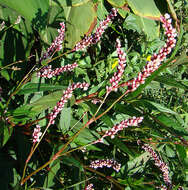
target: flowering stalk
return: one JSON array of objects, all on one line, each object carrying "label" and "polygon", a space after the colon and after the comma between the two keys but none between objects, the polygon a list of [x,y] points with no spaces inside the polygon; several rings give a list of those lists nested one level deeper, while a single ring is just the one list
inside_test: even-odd
[{"label": "flowering stalk", "polygon": [[84,82],[85,83],[83,83],[77,82],[79,83],[74,83],[65,90],[62,97],[55,107],[54,108],[52,112],[52,113],[49,114],[49,122],[50,124],[54,124],[55,120],[55,119],[60,111],[62,110],[65,104],[72,96],[73,91],[78,88],[82,88],[83,90],[87,90],[89,86],[89,84]]},{"label": "flowering stalk", "polygon": [[103,139],[108,136],[110,136],[112,140],[114,138],[116,133],[119,131],[123,130],[123,129],[128,127],[129,126],[139,126],[137,125],[143,121],[143,117],[134,117],[126,120],[121,121],[119,124],[117,124],[111,128],[112,129],[106,131],[105,133],[101,138],[94,142],[94,143],[103,142]]},{"label": "flowering stalk", "polygon": [[101,37],[105,30],[108,26],[109,24],[116,15],[117,17],[117,9],[113,8],[112,10],[105,20],[101,21],[98,28],[97,28],[95,33],[89,36],[87,36],[75,45],[75,48],[72,50],[77,51],[82,50],[89,46],[97,43],[101,38]]},{"label": "flowering stalk", "polygon": [[107,91],[107,93],[111,92],[112,90],[117,91],[118,87],[118,85],[119,81],[120,81],[125,69],[126,63],[125,65],[126,59],[126,55],[121,49],[121,44],[119,39],[116,40],[116,45],[118,57],[118,64],[119,64],[117,68],[117,72],[115,72],[113,77],[110,80],[111,85],[109,88],[108,86],[106,87]]},{"label": "flowering stalk", "polygon": [[52,55],[52,53],[54,53],[56,51],[60,51],[62,48],[62,42],[64,41],[65,31],[65,25],[63,21],[62,23],[60,23],[61,28],[57,30],[59,31],[58,32],[59,34],[51,45],[47,50],[47,52],[45,52],[42,56],[39,61],[41,62],[41,61],[46,59]]},{"label": "flowering stalk", "polygon": [[39,140],[37,137],[37,143],[31,151],[26,161],[22,178],[23,181],[25,175],[25,171],[28,163],[32,156],[39,144],[42,139],[50,126],[55,123],[55,119],[60,111],[62,110],[65,104],[72,96],[73,90],[77,89],[78,88],[83,88],[83,90],[87,90],[89,85],[88,83],[83,83],[77,82],[79,83],[74,83],[65,90],[62,97],[55,107],[54,108],[52,112],[48,115],[49,119],[48,125],[47,126],[43,133],[42,132],[41,137]]},{"label": "flowering stalk", "polygon": [[111,168],[113,168],[116,172],[120,172],[119,171],[121,167],[121,163],[120,165],[117,161],[110,159],[104,160],[106,159],[101,159],[103,160],[96,160],[91,162],[90,167],[95,169],[100,168],[106,167]]},{"label": "flowering stalk", "polygon": [[[166,163],[162,161],[162,160],[153,149],[152,147],[147,144],[143,144],[145,145],[142,145],[142,147],[145,151],[149,153],[154,160],[156,166],[160,169],[163,174],[163,179],[165,183],[168,187],[171,187],[172,183],[171,185],[171,181],[169,175],[168,167]],[[162,189],[165,189],[165,186],[163,186],[164,188]]]},{"label": "flowering stalk", "polygon": [[53,70],[51,68],[52,66],[50,65],[45,67],[40,70],[37,74],[38,77],[51,78],[54,76],[56,76],[63,72],[70,71],[71,71],[79,65],[75,62],[76,63],[65,65],[67,66],[63,66],[59,68],[57,68]]},{"label": "flowering stalk", "polygon": [[34,143],[39,142],[39,139],[42,134],[40,125],[36,125],[36,128],[35,126],[34,131],[32,135],[33,139],[33,143],[36,144]]},{"label": "flowering stalk", "polygon": [[154,54],[151,58],[151,61],[148,61],[142,72],[139,73],[137,77],[132,80],[126,82],[123,86],[128,86],[129,93],[130,92],[132,92],[136,90],[140,85],[145,83],[146,78],[152,74],[152,73],[158,69],[161,64],[161,62],[165,60],[167,55],[170,54],[171,51],[174,46],[175,48],[176,41],[175,37],[177,36],[176,30],[173,28],[171,23],[172,21],[169,14],[165,14],[163,18],[163,16],[160,17],[160,19],[163,24],[164,25],[162,25],[165,31],[165,35],[167,36],[167,40],[165,44],[159,52],[158,54]]}]

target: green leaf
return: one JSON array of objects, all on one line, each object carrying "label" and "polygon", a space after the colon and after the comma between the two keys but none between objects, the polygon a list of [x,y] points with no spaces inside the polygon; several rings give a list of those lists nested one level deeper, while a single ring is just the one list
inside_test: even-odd
[{"label": "green leaf", "polygon": [[[100,119],[109,127],[113,127],[114,124],[113,123],[111,117],[107,114],[106,114],[101,118]],[[89,102],[87,102],[87,104],[90,108],[90,110],[89,110],[92,115],[95,114],[96,110],[97,112],[97,108],[98,106],[93,104]],[[105,110],[100,109],[99,113],[97,114],[99,115]]]},{"label": "green leaf", "polygon": [[48,95],[42,97],[38,100],[33,103],[29,104],[30,108],[31,106],[31,111],[33,111],[37,113],[39,113],[46,109],[54,107],[56,104],[61,98],[63,94],[63,91],[57,91],[52,93],[51,93]]},{"label": "green leaf", "polygon": [[7,142],[11,136],[13,129],[14,128],[9,128],[1,119],[0,123],[0,127],[1,125],[0,130],[0,146],[3,147]]},{"label": "green leaf", "polygon": [[18,93],[19,95],[28,94],[36,92],[45,91],[58,90],[62,89],[60,90],[65,90],[67,87],[60,85],[43,84],[38,83],[27,83],[27,84],[22,87],[22,88]]},{"label": "green leaf", "polygon": [[168,145],[164,147],[167,149],[165,149],[166,153],[167,156],[171,158],[176,156],[176,154],[174,150],[169,146]]},{"label": "green leaf", "polygon": [[91,94],[97,92],[102,86],[105,82],[106,81],[102,81],[102,82],[95,86],[91,88],[90,87],[89,94]]},{"label": "green leaf", "polygon": [[74,166],[78,168],[82,171],[84,171],[82,164],[77,160],[76,160],[72,157],[71,156],[67,157],[68,156],[63,156],[62,159],[62,163],[70,166]]},{"label": "green leaf", "polygon": [[76,7],[74,6],[79,6],[84,4],[88,2],[90,0],[58,0],[56,1],[52,1],[52,5],[54,5],[57,1],[57,4],[62,6],[63,7],[67,7],[72,6]]},{"label": "green leaf", "polygon": [[143,17],[146,17],[152,19],[159,19],[161,14],[160,13],[160,12],[155,4],[154,0],[127,0],[128,4],[136,15]]},{"label": "green leaf", "polygon": [[[85,128],[85,129],[81,131],[79,135],[75,138],[72,144],[73,147],[75,147],[75,144],[80,145],[86,145],[94,141],[95,141],[100,138],[100,136],[97,132],[90,130],[87,128]],[[70,129],[68,133],[70,137],[71,136],[72,136],[82,128],[84,124],[79,121],[72,118],[70,126],[72,127],[74,126],[70,132]],[[97,150],[99,150],[97,151],[101,150],[94,145],[89,145],[91,146],[87,146],[87,149],[93,150]],[[107,141],[105,140],[104,139],[104,144],[108,145]]]},{"label": "green leaf", "polygon": [[174,87],[179,88],[186,90],[188,88],[183,84],[181,84],[183,83],[179,81],[172,75],[168,74],[168,76],[157,76],[154,80],[161,83]]},{"label": "green leaf", "polygon": [[7,70],[2,70],[0,71],[3,78],[4,77],[8,82],[10,79],[10,77]]},{"label": "green leaf", "polygon": [[151,157],[149,157],[147,152],[144,153],[137,157],[132,159],[133,160],[128,161],[128,170],[130,174],[134,174],[138,172],[143,172],[145,166],[147,162],[150,158]]},{"label": "green leaf", "polygon": [[180,159],[183,160],[186,158],[186,151],[184,146],[177,144],[176,145],[176,149]]},{"label": "green leaf", "polygon": [[[31,21],[33,20],[34,21],[40,20],[40,22],[44,22],[44,19],[46,19],[47,13],[48,13],[49,5],[49,1],[47,0],[35,0],[34,4],[32,0],[30,0],[24,1],[24,4],[22,0],[16,0],[12,1],[8,0],[0,0],[0,4],[8,7],[13,9],[27,19]],[[41,20],[42,18],[43,20]]]},{"label": "green leaf", "polygon": [[144,32],[146,35],[148,40],[152,41],[153,40],[157,38],[158,36],[159,38],[159,30],[157,26],[155,21],[145,18],[134,15],[130,13],[129,12],[129,16],[125,19],[124,26],[127,30],[131,29],[135,31],[135,30],[139,33]]},{"label": "green leaf", "polygon": [[71,126],[70,127],[71,116],[72,118],[71,113],[71,109],[70,107],[68,108],[64,108],[62,109],[59,123],[59,128],[61,129],[62,133],[64,133],[68,131]]},{"label": "green leaf", "polygon": [[176,120],[172,117],[164,115],[165,114],[160,114],[162,115],[157,116],[157,118],[161,123],[162,124],[169,128],[168,129],[172,128],[171,129],[175,130],[176,134],[177,136],[177,134],[180,135],[188,135],[188,133],[182,125]]},{"label": "green leaf", "polygon": [[96,11],[94,7],[94,5],[90,0],[89,2],[84,4],[80,6],[72,7],[65,9],[66,11],[67,25],[66,40],[67,42],[66,47],[72,49],[78,41],[80,41],[83,36],[87,33],[87,34],[91,32],[93,29],[95,25],[96,21]]},{"label": "green leaf", "polygon": [[175,114],[176,116],[177,113],[166,107],[160,104],[156,103],[152,101],[141,99],[142,100],[137,100],[136,103],[142,104],[144,106],[150,108],[154,108],[160,111],[161,112],[172,114]]},{"label": "green leaf", "polygon": [[51,187],[55,184],[55,180],[54,179],[58,180],[55,178],[55,175],[57,175],[58,171],[60,168],[60,162],[59,160],[55,160],[50,166],[50,171],[49,171],[47,176],[45,177],[44,186],[45,187]]},{"label": "green leaf", "polygon": [[106,0],[113,6],[117,7],[121,7],[127,2],[124,0]]},{"label": "green leaf", "polygon": [[130,149],[128,149],[124,143],[119,139],[118,138],[112,139],[108,138],[108,142],[109,141],[113,144],[117,146],[120,150],[127,154],[130,158],[131,160],[134,156],[134,152]]}]

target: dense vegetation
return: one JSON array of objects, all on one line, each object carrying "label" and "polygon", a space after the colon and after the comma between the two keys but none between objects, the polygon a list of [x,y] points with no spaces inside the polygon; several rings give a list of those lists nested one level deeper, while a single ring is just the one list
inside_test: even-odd
[{"label": "dense vegetation", "polygon": [[188,0],[77,0],[29,0],[25,1],[17,0],[0,0],[0,110],[1,114],[0,125],[0,189],[4,190],[41,189],[47,190],[76,189],[123,189],[127,190],[154,189],[180,190],[187,189],[188,179],[188,65],[187,51],[188,43]]}]

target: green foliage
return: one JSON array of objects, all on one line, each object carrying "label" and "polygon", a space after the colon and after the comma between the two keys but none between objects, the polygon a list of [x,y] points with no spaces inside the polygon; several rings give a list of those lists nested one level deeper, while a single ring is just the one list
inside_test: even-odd
[{"label": "green foliage", "polygon": [[[138,140],[144,143],[150,144],[168,166],[174,189],[178,189],[179,185],[186,187],[188,176],[188,92],[187,49],[188,40],[187,23],[187,1],[182,1],[126,0],[52,0],[20,1],[0,0],[0,110],[1,115],[0,126],[0,189],[6,190],[31,189],[84,189],[88,184],[93,183],[95,189],[118,189],[135,190],[144,189],[148,190],[156,188],[164,183],[161,171],[154,164],[148,153],[141,149]],[[140,85],[136,91],[124,95],[127,89],[124,85],[120,87],[117,92],[111,92],[105,99],[106,91],[106,86],[109,86],[109,80],[117,70],[118,60],[115,44],[117,37],[121,40],[122,48],[126,53],[127,66],[121,79],[122,84],[136,77],[143,68],[151,55],[158,52],[165,43],[166,38],[159,22],[160,16],[168,11],[173,17],[172,23],[178,31],[177,43],[172,53],[158,69],[147,78],[144,84]],[[84,37],[93,33],[101,20],[105,19],[112,7],[118,8],[118,15],[109,26],[98,43],[79,52],[69,51]],[[90,83],[88,90],[77,89],[73,91],[73,95],[67,102],[55,120],[54,125],[48,126],[49,115],[60,100],[64,92],[71,83],[80,81]],[[60,22],[65,22],[66,32],[65,38],[61,52],[55,52],[52,56],[41,62],[39,60],[42,54],[51,44],[57,36]],[[78,66],[73,71],[48,79],[38,79],[35,73],[45,66],[51,65],[53,69],[77,62]],[[115,125],[126,119],[143,116],[144,120],[138,127],[130,126],[118,132],[114,139],[106,137],[103,143],[96,143],[103,135]],[[96,170],[89,167],[90,161],[97,159],[113,159],[122,164],[120,172],[116,172],[111,168],[101,168]],[[36,124],[41,124],[41,130],[46,133],[35,151],[36,144],[32,144],[32,135]],[[27,182],[21,183],[28,176]]]}]

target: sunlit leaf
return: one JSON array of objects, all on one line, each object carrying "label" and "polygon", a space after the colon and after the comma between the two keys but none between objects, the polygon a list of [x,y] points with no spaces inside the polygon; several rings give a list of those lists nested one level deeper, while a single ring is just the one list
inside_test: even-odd
[{"label": "sunlit leaf", "polygon": [[5,6],[9,6],[8,7],[13,9],[23,16],[31,21],[36,22],[34,21],[38,22],[38,21],[34,19],[36,19],[40,20],[41,23],[42,21],[41,19],[45,20],[48,12],[49,6],[49,1],[47,0],[35,0],[35,3],[31,0],[24,1],[24,4],[22,0],[16,0],[12,1],[6,0],[0,0],[0,4],[1,4]]},{"label": "sunlit leaf", "polygon": [[67,41],[66,47],[71,48],[73,48],[77,42],[81,40],[81,36],[82,37],[86,34],[90,33],[93,29],[96,23],[96,11],[94,5],[90,0],[89,2],[84,4],[80,6],[66,8],[67,27],[66,38],[65,40]]},{"label": "sunlit leaf", "polygon": [[136,15],[149,18],[154,19],[159,19],[160,15],[161,15],[160,12],[155,4],[154,0],[127,0],[128,3],[131,8]]}]

